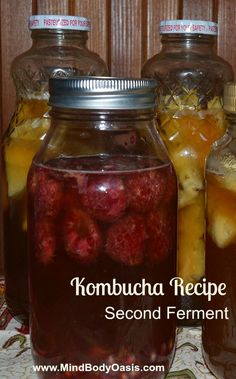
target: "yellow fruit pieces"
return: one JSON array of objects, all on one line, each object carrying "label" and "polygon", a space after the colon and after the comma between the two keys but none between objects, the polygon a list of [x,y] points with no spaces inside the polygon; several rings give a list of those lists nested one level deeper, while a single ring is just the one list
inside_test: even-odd
[{"label": "yellow fruit pieces", "polygon": [[173,158],[174,163],[179,182],[178,203],[179,208],[182,208],[191,204],[195,202],[196,198],[199,194],[199,190],[200,191],[204,189],[204,181],[203,174],[199,168],[197,162],[193,159],[188,156],[183,156],[176,154]]},{"label": "yellow fruit pieces", "polygon": [[230,191],[235,192],[236,194],[236,172],[229,172],[231,173],[226,173],[224,177],[224,181],[223,186]]},{"label": "yellow fruit pieces", "polygon": [[205,196],[204,191],[200,191],[195,199],[194,203],[179,210],[178,235],[178,274],[184,281],[186,283],[190,282],[195,283],[201,279],[204,274],[205,266],[205,245],[204,241],[205,227],[204,196]]},{"label": "yellow fruit pieces", "polygon": [[194,90],[188,91],[183,90],[184,94],[179,97],[175,96],[166,96],[164,99],[164,104],[157,114],[159,124],[158,128],[174,165],[177,174],[179,186],[178,205],[179,210],[178,231],[178,275],[182,277],[185,283],[190,282],[194,283],[200,280],[204,274],[205,242],[204,244],[205,232],[205,199],[204,192],[205,182],[204,177],[205,161],[211,149],[213,143],[223,135],[225,130],[225,123],[220,99],[216,97],[208,102],[206,109],[202,109],[197,95]]},{"label": "yellow fruit pieces", "polygon": [[8,189],[8,196],[12,197],[17,195],[25,189],[28,171],[31,164],[32,160],[40,145],[42,140],[48,129],[50,124],[50,120],[47,116],[48,107],[46,100],[40,100],[34,99],[32,100],[24,100],[19,103],[11,124],[11,128],[9,132],[8,137],[5,143],[4,150],[5,165]]},{"label": "yellow fruit pieces", "polygon": [[33,157],[38,149],[39,145],[40,145],[38,141],[31,141],[19,139],[13,139],[5,148],[5,159],[6,171],[8,187],[8,196],[13,196],[25,189],[28,171]]},{"label": "yellow fruit pieces", "polygon": [[231,173],[224,176],[218,176],[208,173],[207,176],[207,230],[215,244],[220,248],[225,248],[231,244],[236,242],[236,196],[235,191],[236,183],[235,179],[236,177],[236,173]]}]

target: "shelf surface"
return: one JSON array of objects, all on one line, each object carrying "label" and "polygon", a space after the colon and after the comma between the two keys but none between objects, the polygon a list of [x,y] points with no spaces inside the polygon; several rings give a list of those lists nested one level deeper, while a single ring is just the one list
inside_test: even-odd
[{"label": "shelf surface", "polygon": [[[37,377],[33,370],[33,363],[31,355],[29,335],[24,333],[19,323],[13,319],[12,319],[7,310],[4,300],[4,286],[3,282],[0,282],[0,378],[9,379],[36,379]],[[179,328],[177,332],[177,344],[175,358],[169,374],[166,378],[177,379],[213,379],[215,378],[208,370],[204,363],[201,352],[201,328]]]}]

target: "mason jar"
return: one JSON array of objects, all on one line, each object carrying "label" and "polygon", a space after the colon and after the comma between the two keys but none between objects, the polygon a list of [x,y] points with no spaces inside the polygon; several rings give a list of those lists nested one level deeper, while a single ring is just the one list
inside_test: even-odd
[{"label": "mason jar", "polygon": [[225,295],[216,294],[210,302],[205,301],[205,309],[212,309],[214,312],[227,309],[223,316],[216,317],[211,320],[207,319],[203,320],[203,352],[205,360],[209,368],[218,379],[230,379],[236,377],[236,284],[235,273],[236,265],[235,261],[236,251],[236,138],[236,83],[226,83],[224,91],[224,107],[228,128],[227,133],[218,141],[214,144],[211,152],[208,157],[206,164],[206,209],[207,221],[206,244],[206,277],[207,281],[219,284],[223,282],[226,286]]},{"label": "mason jar", "polygon": [[[176,242],[177,190],[174,170],[155,128],[155,80],[143,79],[80,77],[50,80],[50,100],[52,123],[42,147],[33,160],[28,179],[29,266],[31,314],[31,337],[33,357],[36,364],[58,364],[66,362],[76,366],[86,362],[95,365],[107,364],[128,365],[132,367],[125,378],[150,378],[151,372],[136,372],[134,366],[161,365],[160,371],[155,373],[155,378],[164,378],[168,371],[174,354],[176,321],[174,317],[166,318],[167,306],[175,306],[175,296],[169,282],[176,272]],[[96,378],[123,378],[122,369],[105,374],[98,371]],[[52,373],[42,373],[41,378],[52,378]],[[94,373],[81,373],[81,377],[94,377]],[[63,374],[57,378],[64,378]]]},{"label": "mason jar", "polygon": [[[190,20],[167,20],[160,23],[160,28],[162,47],[161,51],[145,63],[142,70],[142,76],[157,79],[157,86],[158,104],[157,109],[158,129],[167,148],[177,174],[179,185],[178,208],[178,275],[183,279],[185,284],[190,283],[196,284],[205,276],[205,189],[204,180],[205,160],[210,151],[212,144],[224,134],[225,126],[222,105],[222,99],[224,83],[233,79],[233,73],[231,65],[215,54],[215,43],[218,27],[216,23],[208,21]],[[182,297],[181,307],[187,310],[202,308],[202,299],[198,296],[186,296]],[[200,322],[191,318],[185,322],[190,323]]]},{"label": "mason jar", "polygon": [[33,157],[45,136],[50,124],[48,101],[48,81],[51,76],[68,77],[74,75],[108,75],[106,65],[98,55],[90,51],[87,47],[88,33],[90,29],[90,20],[80,16],[36,15],[29,18],[29,27],[31,31],[32,45],[30,49],[19,56],[12,62],[11,71],[16,90],[17,98],[15,112],[4,138],[3,147],[4,173],[7,190],[5,202],[7,205],[4,211],[4,257],[6,292],[6,301],[11,314],[22,322],[28,323],[28,294],[27,271],[27,247],[26,236],[27,228],[26,205],[26,184],[27,174]]}]

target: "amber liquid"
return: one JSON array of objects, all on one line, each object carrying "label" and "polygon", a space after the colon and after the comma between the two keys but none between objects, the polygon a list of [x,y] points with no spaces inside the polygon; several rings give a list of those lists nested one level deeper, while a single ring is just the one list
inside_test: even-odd
[{"label": "amber liquid", "polygon": [[12,315],[21,322],[28,323],[29,314],[28,291],[27,256],[27,218],[26,195],[26,184],[28,171],[33,157],[39,148],[42,140],[49,126],[49,119],[44,117],[48,109],[46,100],[35,100],[23,100],[19,103],[10,125],[9,130],[4,140],[3,150],[4,170],[4,180],[6,188],[6,195],[4,211],[4,261],[6,292],[6,299],[7,305]]},{"label": "amber liquid", "polygon": [[236,276],[235,278],[236,269],[236,191],[235,180],[231,183],[223,177],[208,173],[207,178],[207,226],[206,249],[206,276],[207,280],[218,284],[224,282],[227,287],[226,296],[214,296],[211,302],[206,302],[206,308],[215,310],[229,308],[229,320],[224,319],[220,320],[215,319],[203,321],[203,350],[205,360],[209,368],[218,379],[231,379],[236,378]]},{"label": "amber liquid", "polygon": [[[203,111],[199,112],[192,109],[185,109],[182,111],[178,109],[175,111],[168,111],[159,114],[159,127],[160,133],[167,147],[171,159],[174,165],[179,182],[178,211],[178,276],[182,277],[185,283],[196,283],[202,279],[205,273],[205,197],[204,170],[205,160],[210,151],[212,144],[223,135],[224,128],[221,110],[213,111]],[[180,308],[187,309],[202,309],[202,299],[199,297],[190,297],[186,296],[181,298]],[[183,321],[183,324],[198,324],[200,320]]]},{"label": "amber liquid", "polygon": [[[168,282],[176,273],[176,184],[171,166],[140,158],[134,157],[125,158],[117,157],[112,162],[109,158],[87,157],[85,159],[74,158],[60,159],[50,162],[43,166],[34,165],[31,170],[29,179],[30,261],[30,288],[32,312],[31,323],[31,335],[33,356],[35,364],[59,364],[64,362],[78,365],[85,362],[95,364],[110,363],[147,365],[154,364],[164,365],[165,372],[136,373],[135,378],[164,378],[169,369],[173,357],[175,336],[175,319],[167,320],[165,316],[158,320],[105,319],[105,308],[109,306],[119,309],[155,309],[160,305],[163,309],[176,302]],[[75,291],[70,284],[73,277],[86,277],[86,283],[110,283],[115,277],[119,283],[138,283],[143,277],[149,283],[163,282],[166,296],[75,296]],[[150,180],[157,176],[166,183],[161,202],[145,205],[135,201],[137,186],[142,175],[150,175]],[[44,180],[53,182],[54,188],[60,188],[60,195],[56,197],[53,209],[57,209],[56,213],[40,216],[42,201],[40,189],[42,184],[40,177]],[[155,230],[151,234],[148,219],[160,213],[169,220],[167,226],[168,233],[159,238],[164,242],[155,250]],[[68,373],[66,377],[75,378],[122,379],[125,373],[120,372],[107,374],[101,373]],[[80,248],[86,250],[88,245],[94,242],[89,254],[80,255],[82,251],[75,248],[80,238],[85,238]],[[65,373],[55,373],[41,373],[42,378],[65,378]],[[104,189],[112,183],[119,183],[119,196],[116,188],[108,194]],[[134,225],[132,219],[138,217],[140,230],[132,236]],[[40,244],[43,229],[46,233],[48,243]],[[73,214],[82,215],[81,221],[77,220],[74,227]],[[127,220],[131,220],[118,237],[118,229],[123,227]],[[125,377],[129,379],[134,377],[134,373],[126,372]],[[89,201],[84,198],[90,191],[94,191]],[[93,225],[90,230],[94,237],[88,237],[88,225]],[[129,185],[133,180],[137,184],[136,188]],[[140,237],[144,242],[136,244]],[[99,201],[94,206],[94,198]],[[70,222],[66,217],[71,214]],[[125,199],[122,193],[123,184]],[[143,235],[142,227],[146,230]],[[112,232],[114,238],[110,239]]]}]

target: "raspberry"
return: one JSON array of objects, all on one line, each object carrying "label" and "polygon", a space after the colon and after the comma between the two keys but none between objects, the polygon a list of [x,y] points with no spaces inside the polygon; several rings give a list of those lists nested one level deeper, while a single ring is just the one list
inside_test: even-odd
[{"label": "raspberry", "polygon": [[82,203],[95,218],[102,221],[111,222],[117,220],[123,213],[126,207],[126,201],[125,190],[124,185],[122,179],[115,177],[102,176],[102,177],[93,176],[89,181],[87,189],[86,194],[82,195],[81,198]]},{"label": "raspberry", "polygon": [[143,217],[139,215],[129,215],[123,217],[114,224],[109,228],[107,233],[106,250],[107,254],[116,261],[121,262],[127,265],[131,265],[131,266],[140,264],[143,260],[144,250],[144,242],[147,236],[146,235],[145,225]]},{"label": "raspberry", "polygon": [[75,188],[71,182],[71,186],[66,187],[65,190],[63,198],[63,209],[66,211],[75,207],[76,208],[78,208],[79,204],[79,195],[77,189],[77,185]]},{"label": "raspberry", "polygon": [[145,212],[153,209],[159,204],[163,197],[166,187],[166,181],[163,175],[153,170],[152,171],[141,173],[136,173],[131,176],[126,180],[127,201],[129,207],[134,210],[140,212]]},{"label": "raspberry", "polygon": [[174,226],[174,217],[172,221],[170,216],[163,210],[159,210],[157,211],[148,213],[147,218],[147,232],[149,237],[148,250],[147,249],[149,260],[153,262],[157,263],[164,260],[171,252],[174,246],[175,231]]},{"label": "raspberry", "polygon": [[58,215],[60,208],[63,193],[63,189],[61,184],[56,180],[46,173],[45,170],[41,169],[37,171],[36,178],[34,174],[33,182],[33,186],[35,190],[34,196],[34,200],[36,209],[36,212],[42,215],[49,217],[54,218]]},{"label": "raspberry", "polygon": [[75,260],[82,263],[90,263],[94,261],[98,255],[100,250],[102,246],[102,241],[100,233],[98,227],[88,214],[81,210],[77,208],[73,208],[67,211],[62,225],[65,248],[69,255]]},{"label": "raspberry", "polygon": [[40,219],[36,222],[35,229],[35,236],[34,243],[36,255],[39,260],[44,264],[48,264],[48,263],[52,262],[55,256],[56,245],[56,241],[54,231],[54,227],[53,223],[45,219],[45,220]]}]

